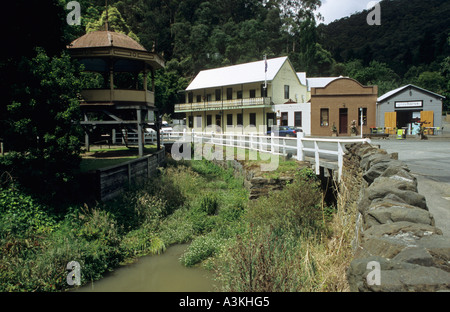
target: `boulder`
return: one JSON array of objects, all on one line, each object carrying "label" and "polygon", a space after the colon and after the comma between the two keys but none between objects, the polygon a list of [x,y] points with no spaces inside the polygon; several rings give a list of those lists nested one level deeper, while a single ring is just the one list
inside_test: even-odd
[{"label": "boulder", "polygon": [[365,222],[364,229],[368,228],[375,225],[391,223],[402,221],[406,221],[414,223],[425,224],[434,226],[435,222],[431,213],[421,208],[403,203],[388,200],[384,201],[372,203],[369,207],[364,218]]},{"label": "boulder", "polygon": [[389,161],[381,161],[377,163],[372,165],[369,169],[364,172],[363,177],[366,181],[370,184],[377,178],[383,174],[389,167],[398,167],[408,171],[408,167],[402,161],[396,160],[391,160]]},{"label": "boulder", "polygon": [[428,210],[425,197],[417,192],[417,188],[415,184],[402,180],[392,179],[383,177],[382,179],[378,179],[376,183],[371,184],[368,188],[364,189],[358,205],[358,209],[364,216],[372,203],[379,203],[388,200],[395,201],[401,203],[405,203],[411,206],[415,206],[423,209]]}]

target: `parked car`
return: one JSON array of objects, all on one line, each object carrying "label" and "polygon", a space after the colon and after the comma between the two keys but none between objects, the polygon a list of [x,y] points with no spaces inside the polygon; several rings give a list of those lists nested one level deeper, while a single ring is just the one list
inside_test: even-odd
[{"label": "parked car", "polygon": [[[173,129],[168,123],[164,122],[161,125],[160,130],[160,134],[165,134],[172,133],[173,131]],[[149,128],[151,127],[147,128],[146,127],[146,132],[149,133],[156,133],[156,131],[153,127]]]},{"label": "parked car", "polygon": [[[295,137],[297,136],[297,132],[301,132],[299,130],[289,126],[279,126],[278,129],[273,129],[275,136],[286,137]],[[268,131],[267,134],[270,135],[272,131]]]},{"label": "parked car", "polygon": [[164,122],[161,124],[160,133],[165,134],[172,133],[173,131],[173,129],[168,123]]}]

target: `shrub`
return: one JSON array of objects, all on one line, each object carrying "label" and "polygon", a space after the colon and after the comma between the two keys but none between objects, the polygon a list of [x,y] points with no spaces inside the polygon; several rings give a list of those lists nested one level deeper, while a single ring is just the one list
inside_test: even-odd
[{"label": "shrub", "polygon": [[210,257],[214,256],[220,249],[224,245],[224,240],[211,234],[197,237],[189,246],[185,252],[180,259],[183,265],[189,267],[201,262],[205,260]]},{"label": "shrub", "polygon": [[269,225],[273,227],[275,231],[289,231],[297,232],[299,235],[307,233],[312,234],[323,231],[325,227],[322,208],[322,194],[319,182],[316,177],[310,178],[308,171],[301,170],[295,177],[293,182],[285,186],[282,191],[270,193],[268,197],[262,197],[255,201],[250,202],[247,217],[248,222],[258,226],[263,225]]},{"label": "shrub", "polygon": [[0,238],[5,238],[6,236],[23,237],[27,237],[30,235],[39,235],[51,232],[56,225],[55,219],[47,213],[47,208],[37,202],[30,196],[20,191],[15,185],[5,188],[0,188]]},{"label": "shrub", "polygon": [[191,219],[187,217],[188,213],[188,209],[183,208],[176,211],[171,215],[164,220],[162,222],[159,228],[158,236],[160,237],[167,246],[173,244],[181,243],[185,243],[193,239],[195,232],[194,234],[193,224]]},{"label": "shrub", "polygon": [[252,227],[247,232],[237,236],[235,240],[230,240],[218,257],[215,268],[216,279],[221,285],[221,291],[232,292],[283,292],[310,291],[315,289],[315,280],[317,272],[314,260],[303,245],[305,242],[289,234],[281,236],[268,227]]},{"label": "shrub", "polygon": [[208,193],[202,197],[200,205],[200,210],[204,212],[208,215],[214,215],[219,205],[219,203],[217,197],[212,193]]},{"label": "shrub", "polygon": [[121,247],[124,252],[124,256],[127,258],[151,254],[158,254],[165,251],[166,248],[164,242],[153,233],[151,228],[147,226],[144,226],[136,230],[130,232],[125,236],[121,242]]}]

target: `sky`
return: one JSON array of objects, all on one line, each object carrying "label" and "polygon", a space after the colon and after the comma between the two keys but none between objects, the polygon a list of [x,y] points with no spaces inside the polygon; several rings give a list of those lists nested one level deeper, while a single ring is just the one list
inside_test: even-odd
[{"label": "sky", "polygon": [[322,5],[317,12],[321,13],[325,20],[321,23],[327,24],[341,18],[352,15],[353,13],[360,12],[367,9],[368,3],[373,2],[377,3],[381,0],[372,1],[374,0],[322,0]]}]

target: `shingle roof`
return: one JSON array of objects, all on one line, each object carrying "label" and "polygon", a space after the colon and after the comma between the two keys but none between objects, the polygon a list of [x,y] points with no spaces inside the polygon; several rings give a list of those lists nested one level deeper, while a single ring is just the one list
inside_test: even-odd
[{"label": "shingle roof", "polygon": [[[262,82],[266,80],[265,65],[265,61],[264,60],[237,65],[228,66],[219,68],[200,71],[186,89],[187,91],[208,88],[257,82]],[[272,81],[282,66],[288,58],[286,57],[280,57],[267,60],[267,81]]]},{"label": "shingle roof", "polygon": [[68,48],[83,48],[106,47],[118,47],[131,49],[135,50],[146,51],[144,47],[134,40],[128,36],[124,34],[111,31],[94,31],[86,34],[78,38],[72,42]]}]

